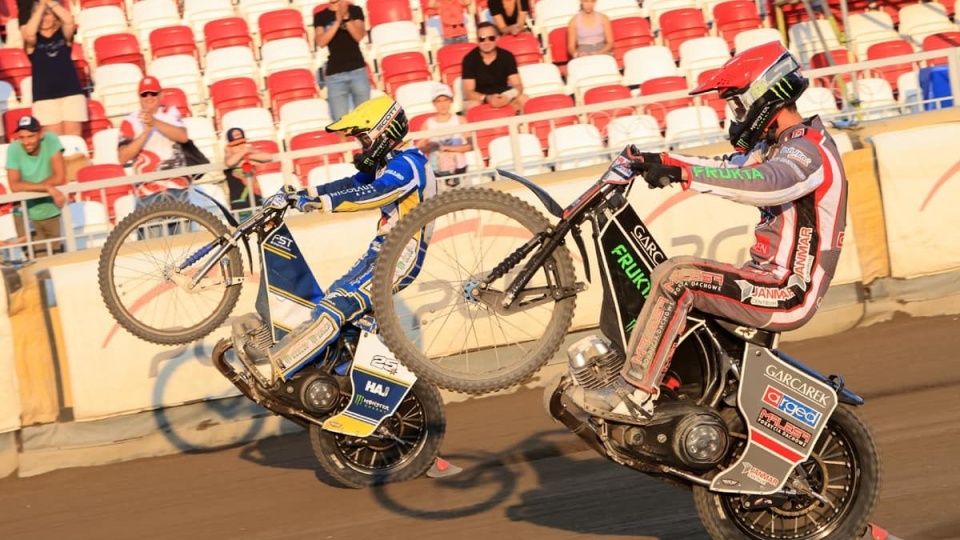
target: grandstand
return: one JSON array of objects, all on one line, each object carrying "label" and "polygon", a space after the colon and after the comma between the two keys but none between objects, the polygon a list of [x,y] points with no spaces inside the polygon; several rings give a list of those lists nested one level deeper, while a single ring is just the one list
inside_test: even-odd
[{"label": "grandstand", "polygon": [[[800,102],[801,112],[853,123],[929,109],[930,68],[940,66],[958,80],[960,36],[952,1],[919,3],[896,0],[877,6],[864,0],[846,0],[847,14],[837,0],[820,3],[815,10],[805,2],[779,5],[749,0],[624,0],[599,2],[596,8],[611,17],[618,42],[614,56],[569,59],[563,49],[566,22],[575,10],[575,0],[540,0],[533,3],[531,33],[499,43],[517,54],[526,91],[532,98],[521,116],[476,112],[466,126],[478,144],[468,158],[467,184],[493,180],[493,166],[529,173],[575,168],[602,161],[632,139],[648,149],[678,149],[724,138],[726,108],[715,96],[689,97],[686,92],[735,53],[749,46],[779,38],[801,59],[815,86]],[[262,183],[302,185],[344,174],[356,143],[342,143],[322,132],[329,118],[324,90],[314,77],[328,53],[314,47],[313,14],[327,4],[316,0],[67,0],[78,23],[73,59],[80,77],[88,85],[90,120],[85,126],[83,140],[71,144],[92,163],[67,190],[78,204],[64,217],[72,223],[92,223],[97,235],[131,208],[129,171],[116,161],[116,126],[136,105],[135,85],[144,73],[158,77],[165,88],[164,103],[182,109],[191,137],[215,164],[220,158],[226,128],[240,126],[262,147],[280,152],[283,165],[262,171]],[[369,36],[362,45],[375,95],[387,92],[403,104],[415,127],[431,110],[429,86],[441,80],[454,86],[456,111],[462,101],[458,61],[473,45],[441,45],[436,18],[421,0],[355,0],[365,11]],[[22,47],[15,15],[6,20],[6,41],[0,52],[0,137],[31,109],[30,66]],[[0,175],[0,241],[9,240],[10,203],[31,197],[6,195],[5,169]],[[222,199],[221,175],[210,165],[202,188]],[[471,38],[475,37],[475,23],[490,17],[482,0],[466,21]],[[85,226],[64,226],[70,248],[97,242],[78,242],[68,236],[89,232]]]}]

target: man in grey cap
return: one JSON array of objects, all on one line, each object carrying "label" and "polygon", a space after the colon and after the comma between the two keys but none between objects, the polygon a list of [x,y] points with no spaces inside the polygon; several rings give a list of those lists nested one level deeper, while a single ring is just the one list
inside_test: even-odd
[{"label": "man in grey cap", "polygon": [[[31,116],[24,116],[18,121],[16,133],[17,140],[9,145],[6,166],[9,186],[12,192],[42,192],[50,196],[37,199],[32,199],[26,202],[27,214],[33,224],[34,233],[32,237],[33,241],[56,240],[51,242],[40,244],[34,248],[37,256],[43,256],[60,250],[61,225],[60,221],[61,207],[67,203],[67,197],[56,187],[65,184],[65,168],[63,156],[63,147],[57,135],[51,132],[41,133],[41,126],[37,119]],[[26,230],[19,206],[15,211],[18,236],[26,236]]]}]

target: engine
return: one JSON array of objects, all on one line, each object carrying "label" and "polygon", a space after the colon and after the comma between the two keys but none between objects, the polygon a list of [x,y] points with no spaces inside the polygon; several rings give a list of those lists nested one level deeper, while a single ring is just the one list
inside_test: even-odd
[{"label": "engine", "polygon": [[[706,470],[719,464],[727,453],[730,443],[729,428],[717,412],[686,399],[668,399],[661,397],[657,402],[653,418],[643,426],[610,424],[610,437],[627,451],[648,460],[694,470]],[[618,375],[625,359],[601,337],[592,335],[578,341],[568,349],[569,371],[576,383],[587,388],[597,388],[611,383]]]}]

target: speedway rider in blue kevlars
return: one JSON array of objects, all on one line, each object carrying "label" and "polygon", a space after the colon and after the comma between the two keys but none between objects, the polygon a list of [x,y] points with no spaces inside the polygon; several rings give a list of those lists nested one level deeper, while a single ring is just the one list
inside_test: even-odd
[{"label": "speedway rider in blue kevlars", "polygon": [[[327,132],[343,132],[358,139],[363,151],[355,156],[354,163],[359,172],[350,177],[299,191],[290,203],[300,211],[349,212],[380,208],[381,212],[376,235],[365,252],[346,274],[331,284],[327,293],[312,311],[311,317],[280,340],[269,350],[269,358],[278,376],[286,380],[336,339],[343,324],[357,320],[371,310],[370,287],[374,262],[386,234],[399,219],[437,192],[436,179],[425,155],[414,146],[398,151],[408,132],[408,122],[402,107],[388,96],[382,96],[363,103],[354,110],[326,127]],[[411,246],[410,264],[397,269],[396,279],[401,289],[416,277],[432,231],[425,229],[418,238],[419,246]]]},{"label": "speedway rider in blue kevlars", "polygon": [[729,127],[730,140],[739,153],[719,158],[692,157],[670,153],[641,153],[632,165],[652,188],[677,183],[684,189],[708,193],[759,208],[761,216],[748,262],[742,267],[694,257],[674,257],[657,266],[650,281],[655,284],[638,317],[626,350],[627,360],[619,377],[612,384],[592,391],[576,385],[569,390],[571,399],[586,412],[605,419],[640,424],[650,417],[678,338],[682,333],[691,308],[749,326],[778,332],[799,328],[813,316],[834,275],[843,241],[846,216],[847,184],[838,149],[818,117],[802,118],[794,104],[810,83],[800,72],[799,63],[778,41],[748,49],[732,59],[690,93],[695,95],[717,90],[734,114]]}]

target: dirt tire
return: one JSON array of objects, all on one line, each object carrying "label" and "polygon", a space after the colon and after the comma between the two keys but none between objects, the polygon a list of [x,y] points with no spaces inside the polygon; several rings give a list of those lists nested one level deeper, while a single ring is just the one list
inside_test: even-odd
[{"label": "dirt tire", "polygon": [[[101,296],[114,319],[129,332],[146,341],[167,345],[186,344],[206,336],[220,326],[235,307],[241,292],[241,286],[237,284],[231,286],[215,285],[208,290],[191,292],[176,284],[165,274],[164,269],[176,268],[201,247],[229,232],[224,223],[209,211],[181,201],[165,201],[140,207],[116,225],[106,240],[99,258],[98,273]],[[234,248],[225,254],[232,276],[243,276],[242,260],[238,249]],[[218,263],[208,274],[216,280],[222,273]],[[205,256],[188,268],[198,268],[207,260]],[[168,320],[152,320],[149,316],[159,314]]]},{"label": "dirt tire", "polygon": [[[794,518],[780,517],[786,530],[777,536],[777,528],[770,525],[776,514],[776,508],[751,512],[741,509],[739,495],[714,493],[700,486],[693,487],[694,501],[704,527],[713,539],[720,540],[748,539],[755,540],[768,540],[786,538],[805,540],[854,540],[859,538],[878,499],[880,484],[880,459],[874,440],[865,424],[851,408],[841,405],[835,410],[809,459],[797,467],[811,467],[830,483],[831,489],[827,494],[823,486],[812,486],[828,497],[839,491],[843,491],[833,503],[839,505],[839,510],[832,511],[822,503],[814,503],[821,525],[801,528],[799,533],[794,531]],[[836,490],[839,480],[850,482],[846,490]],[[820,461],[825,449],[830,456],[829,462]],[[832,476],[834,471],[846,473],[836,477]],[[853,495],[843,496],[848,491]],[[843,461],[841,465],[834,462]]]},{"label": "dirt tire", "polygon": [[[422,380],[416,382],[393,415],[383,421],[398,437],[411,445],[411,450],[404,452],[399,442],[372,437],[358,438],[329,432],[314,424],[309,427],[311,445],[315,456],[324,472],[343,486],[354,488],[364,488],[409,480],[425,474],[439,455],[440,446],[445,433],[446,423],[442,400],[439,391],[427,382]],[[377,464],[371,467],[367,460],[374,453],[385,457],[384,461],[375,460]],[[418,423],[416,432],[408,431]]]},{"label": "dirt tire", "polygon": [[[508,313],[500,312],[468,295],[464,286],[486,275],[517,248],[550,226],[549,221],[532,206],[511,195],[486,188],[458,188],[428,199],[398,222],[387,237],[377,258],[372,283],[372,302],[383,340],[396,357],[421,378],[442,388],[462,393],[479,394],[511,387],[528,379],[554,355],[570,327],[575,307],[575,295]],[[560,247],[543,267],[537,274],[528,287],[555,285],[572,287],[577,279],[568,249]],[[411,258],[410,244],[416,242],[423,228],[434,226],[433,235],[416,279],[407,288],[394,292],[395,269],[403,266],[402,257]],[[503,290],[522,262],[492,284],[489,291]]]}]

